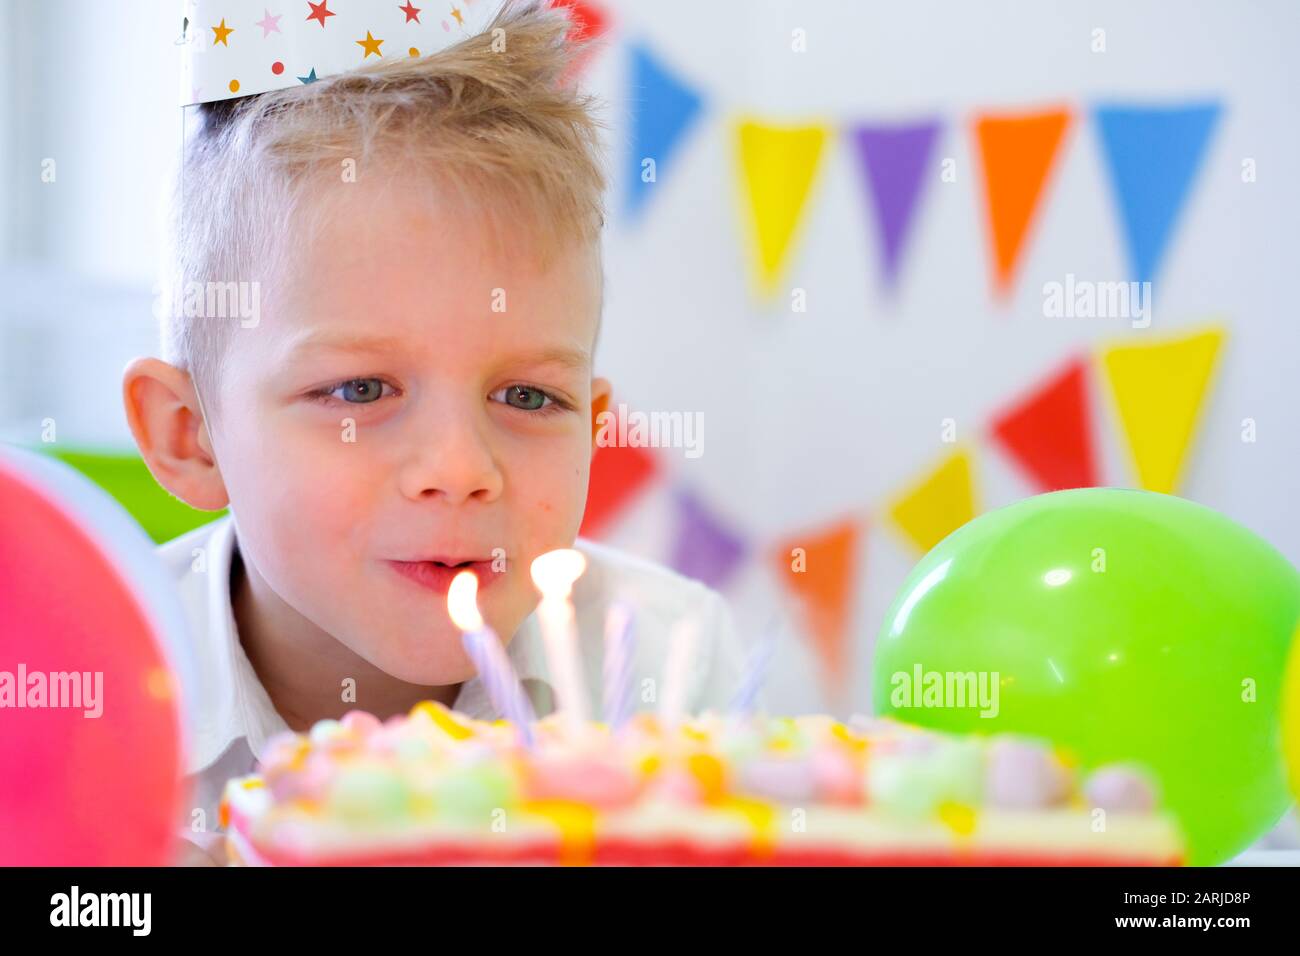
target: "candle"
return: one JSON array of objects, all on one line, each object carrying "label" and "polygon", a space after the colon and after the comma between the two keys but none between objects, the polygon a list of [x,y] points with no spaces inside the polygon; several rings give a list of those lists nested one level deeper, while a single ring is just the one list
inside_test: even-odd
[{"label": "candle", "polygon": [[698,622],[691,618],[684,618],[675,624],[671,637],[663,691],[660,700],[659,717],[664,726],[673,726],[682,720],[686,710],[689,678],[699,634]]},{"label": "candle", "polygon": [[463,571],[453,579],[448,592],[448,612],[453,622],[462,632],[462,643],[477,670],[494,707],[517,727],[526,746],[533,747],[532,723],[535,713],[516,675],[499,637],[483,620],[476,603],[478,580],[473,571]]},{"label": "candle", "polygon": [[766,680],[770,662],[775,649],[775,635],[774,628],[769,626],[764,635],[752,649],[748,659],[742,681],[730,703],[730,710],[737,715],[748,717],[754,712],[757,696]]},{"label": "candle", "polygon": [[618,730],[630,717],[632,709],[631,702],[635,641],[631,607],[622,601],[611,604],[607,613],[605,625],[605,651],[603,673],[603,705],[604,719],[612,730]]},{"label": "candle", "polygon": [[587,720],[587,708],[577,644],[578,637],[571,595],[573,584],[586,568],[586,559],[579,551],[572,549],[558,549],[539,556],[531,563],[530,570],[535,585],[542,595],[537,611],[550,673],[554,682],[558,699],[557,706],[570,730],[581,734]]}]

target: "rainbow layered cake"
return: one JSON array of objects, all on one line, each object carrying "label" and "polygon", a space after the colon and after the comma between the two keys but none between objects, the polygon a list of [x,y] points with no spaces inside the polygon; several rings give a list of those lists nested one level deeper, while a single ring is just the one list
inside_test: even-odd
[{"label": "rainbow layered cake", "polygon": [[470,720],[430,701],[384,723],[362,711],[317,723],[308,734],[285,734],[269,742],[257,773],[229,781],[221,805],[231,859],[237,863],[288,865],[440,864],[787,865],[1171,865],[1182,861],[1182,843],[1172,819],[1157,810],[1153,787],[1139,770],[1125,766],[1103,767],[1083,778],[1062,755],[1039,741],[1013,736],[969,737],[933,733],[886,719],[855,717],[845,724],[823,714],[786,718],[703,715],[667,727],[651,714],[636,714],[615,733],[599,723],[573,725],[555,714],[527,726]]}]

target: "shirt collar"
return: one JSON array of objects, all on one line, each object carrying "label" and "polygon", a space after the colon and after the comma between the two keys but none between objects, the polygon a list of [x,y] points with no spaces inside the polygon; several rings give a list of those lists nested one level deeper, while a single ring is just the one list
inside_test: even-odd
[{"label": "shirt collar", "polygon": [[[230,590],[230,577],[237,550],[235,526],[231,515],[216,522],[207,543],[207,639],[199,650],[201,671],[211,691],[215,694],[196,733],[196,744],[191,772],[198,772],[213,764],[236,741],[244,737],[252,753],[259,760],[268,738],[290,729],[273,704],[244,651],[238,637]],[[508,657],[539,718],[554,710],[554,698],[538,621],[535,612],[527,617],[507,646]],[[495,719],[502,716],[493,705],[478,675],[462,683],[452,709],[475,719]]]},{"label": "shirt collar", "polygon": [[230,591],[230,577],[236,550],[235,525],[228,515],[217,523],[207,542],[207,617],[203,629],[206,638],[201,649],[204,679],[215,696],[210,702],[207,720],[198,729],[194,771],[200,770],[212,764],[238,739],[245,738],[254,755],[260,755],[267,739],[290,728],[276,710],[246,655],[238,638]]}]

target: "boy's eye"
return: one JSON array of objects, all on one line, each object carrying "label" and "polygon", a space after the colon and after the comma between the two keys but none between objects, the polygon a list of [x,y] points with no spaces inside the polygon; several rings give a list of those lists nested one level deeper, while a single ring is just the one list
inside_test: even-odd
[{"label": "boy's eye", "polygon": [[497,391],[488,397],[503,402],[513,407],[529,411],[536,411],[555,403],[550,395],[540,389],[524,385],[512,385]]},{"label": "boy's eye", "polygon": [[331,397],[336,397],[348,403],[361,404],[374,402],[385,394],[384,390],[387,386],[382,380],[375,378],[361,378],[346,381],[324,390],[320,394]]}]

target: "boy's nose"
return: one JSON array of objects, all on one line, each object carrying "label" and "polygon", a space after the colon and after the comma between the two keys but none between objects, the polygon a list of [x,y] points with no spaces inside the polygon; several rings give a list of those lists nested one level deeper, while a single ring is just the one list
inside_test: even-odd
[{"label": "boy's nose", "polygon": [[400,490],[406,497],[420,501],[441,498],[453,505],[472,500],[493,501],[502,493],[503,476],[491,449],[476,429],[467,424],[435,426],[427,438],[414,446],[399,476]]}]

